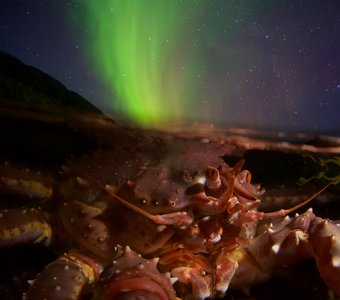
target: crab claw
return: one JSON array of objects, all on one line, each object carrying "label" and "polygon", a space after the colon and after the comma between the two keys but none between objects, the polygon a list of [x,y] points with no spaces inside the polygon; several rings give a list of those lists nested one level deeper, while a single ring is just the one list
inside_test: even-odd
[{"label": "crab claw", "polygon": [[195,253],[199,248],[188,248],[184,245],[179,243],[173,243],[162,255],[159,264],[166,269],[171,271],[172,276],[178,279],[177,289],[180,294],[184,296],[184,299],[205,299],[212,296],[211,286],[212,287],[211,269],[209,261],[205,256]]},{"label": "crab claw", "polygon": [[323,220],[320,218],[316,218],[312,225],[310,232],[310,237],[309,237],[320,274],[323,279],[328,286],[340,297],[340,223],[327,220]]},{"label": "crab claw", "polygon": [[158,271],[156,266],[158,262],[157,258],[146,260],[126,246],[125,249],[124,254],[113,261],[112,266],[105,271],[101,277],[98,292],[97,299],[111,299],[130,300],[139,299],[162,300],[172,300],[177,299],[172,284],[177,279],[171,278],[169,273],[163,274]]},{"label": "crab claw", "polygon": [[203,271],[198,268],[186,267],[179,267],[172,270],[171,273],[175,276],[177,276],[180,282],[186,284],[191,284],[192,288],[193,296],[197,299],[205,299],[211,296],[211,277]]}]

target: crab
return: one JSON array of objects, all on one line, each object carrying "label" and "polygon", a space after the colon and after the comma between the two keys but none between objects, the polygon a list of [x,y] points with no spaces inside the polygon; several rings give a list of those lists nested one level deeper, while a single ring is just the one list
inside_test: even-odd
[{"label": "crab", "polygon": [[[0,167],[0,187],[2,197],[22,198],[25,204],[23,208],[2,209],[0,213],[0,248],[39,244],[54,248],[60,256],[44,268],[24,295],[24,299],[79,299],[86,297],[97,299],[149,299],[154,300],[195,299],[210,299],[223,296],[231,289],[238,289],[247,294],[252,286],[269,279],[276,269],[293,265],[300,261],[314,257],[320,274],[327,286],[340,296],[340,243],[339,232],[340,222],[319,218],[309,209],[299,215],[288,217],[291,213],[306,205],[330,186],[332,182],[295,207],[265,213],[259,209],[264,191],[259,184],[252,183],[251,172],[243,168],[242,150],[222,134],[215,134],[208,138],[206,132],[195,134],[183,134],[140,130],[111,123],[89,122],[82,122],[82,130],[91,131],[99,147],[84,154],[67,157],[58,173],[53,176],[5,163]],[[225,158],[232,155],[242,157],[234,164],[229,164]]]}]

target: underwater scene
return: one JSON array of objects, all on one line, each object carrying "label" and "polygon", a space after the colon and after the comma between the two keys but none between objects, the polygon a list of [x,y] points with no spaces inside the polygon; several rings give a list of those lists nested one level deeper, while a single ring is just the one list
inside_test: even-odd
[{"label": "underwater scene", "polygon": [[103,0],[38,1],[19,0],[3,2],[0,13],[0,245],[0,299],[52,299],[193,300],[214,299],[237,300],[297,299],[330,300],[340,299],[340,37],[339,1],[295,0]]}]

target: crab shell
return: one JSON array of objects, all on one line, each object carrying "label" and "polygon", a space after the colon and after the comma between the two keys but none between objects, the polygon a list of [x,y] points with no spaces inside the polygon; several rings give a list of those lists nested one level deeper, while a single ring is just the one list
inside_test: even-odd
[{"label": "crab shell", "polygon": [[218,166],[223,163],[222,156],[233,149],[222,144],[198,139],[187,143],[185,139],[172,142],[156,139],[137,147],[121,147],[106,149],[101,149],[90,155],[84,157],[70,159],[62,173],[63,178],[58,197],[63,201],[58,210],[63,224],[67,231],[78,243],[100,256],[112,258],[112,245],[117,244],[130,247],[142,255],[152,253],[161,248],[170,238],[174,233],[173,226],[158,225],[141,215],[122,205],[105,191],[105,187],[109,187],[118,196],[144,211],[151,214],[164,214],[186,210],[189,215],[191,200],[194,194],[200,192],[203,186],[208,165]]},{"label": "crab shell", "polygon": [[198,183],[204,178],[208,165],[217,167],[223,163],[222,156],[229,154],[236,148],[230,146],[226,146],[223,141],[211,142],[199,139],[189,141],[185,139],[181,140],[153,139],[145,144],[136,143],[127,147],[119,147],[111,149],[102,149],[89,156],[69,160],[65,169],[65,173],[71,176],[86,188],[99,189],[108,185],[119,195],[134,205],[152,214],[163,214],[180,210],[189,205],[191,197],[188,188]]}]

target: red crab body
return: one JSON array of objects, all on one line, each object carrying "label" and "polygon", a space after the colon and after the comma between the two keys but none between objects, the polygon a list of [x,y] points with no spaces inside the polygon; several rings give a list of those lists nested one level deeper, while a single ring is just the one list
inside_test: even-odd
[{"label": "red crab body", "polygon": [[[62,255],[43,270],[25,295],[25,299],[79,299],[85,295],[92,295],[96,299],[147,299],[166,300],[178,297],[185,299],[205,299],[225,295],[230,287],[248,292],[251,286],[269,279],[275,269],[292,265],[297,262],[311,257],[315,258],[321,275],[329,287],[340,295],[339,269],[340,265],[339,251],[340,247],[338,223],[317,218],[311,210],[292,218],[284,217],[294,210],[281,210],[270,213],[261,212],[258,208],[263,191],[260,186],[252,183],[250,171],[242,170],[244,161],[240,160],[232,166],[223,161],[223,157],[233,155],[242,156],[243,150],[237,145],[230,144],[230,139],[223,134],[213,134],[209,140],[206,133],[180,134],[149,132],[127,128],[94,119],[89,128],[87,121],[77,121],[78,130],[90,132],[99,146],[95,151],[67,158],[57,177],[52,180],[44,175],[4,165],[0,169],[0,184],[3,197],[33,198],[42,207],[18,209],[14,208],[3,210],[0,215],[0,247],[7,247],[20,244],[43,243],[48,246],[52,246]],[[280,219],[282,221],[258,231],[259,220]]]}]

